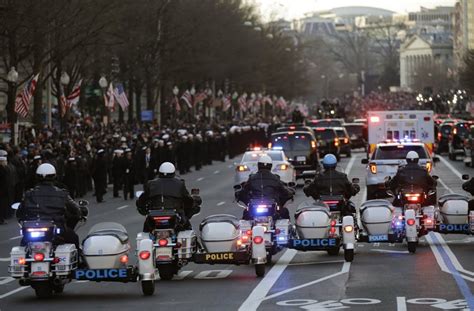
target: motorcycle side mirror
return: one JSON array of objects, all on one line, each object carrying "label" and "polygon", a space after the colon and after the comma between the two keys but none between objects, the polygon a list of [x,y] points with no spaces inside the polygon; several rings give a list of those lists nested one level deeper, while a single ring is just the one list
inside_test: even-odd
[{"label": "motorcycle side mirror", "polygon": [[86,200],[79,200],[78,202],[79,206],[88,206],[89,204],[90,203]]},{"label": "motorcycle side mirror", "polygon": [[428,193],[429,196],[431,196],[437,193],[436,192],[435,190],[430,190]]},{"label": "motorcycle side mirror", "polygon": [[386,176],[384,179],[385,183],[386,182],[391,180],[391,176]]},{"label": "motorcycle side mirror", "polygon": [[432,175],[432,177],[434,180],[438,180],[439,178],[440,177],[436,175]]},{"label": "motorcycle side mirror", "polygon": [[143,191],[136,191],[135,196],[137,198],[138,198],[145,192]]},{"label": "motorcycle side mirror", "polygon": [[294,182],[289,182],[288,185],[289,187],[294,188],[296,187],[296,183]]},{"label": "motorcycle side mirror", "polygon": [[191,191],[191,195],[196,195],[196,196],[200,194],[200,190],[197,188],[193,188]]},{"label": "motorcycle side mirror", "polygon": [[469,180],[470,178],[471,177],[467,174],[463,174],[462,176],[462,180]]},{"label": "motorcycle side mirror", "polygon": [[395,197],[395,195],[391,190],[387,190],[386,193],[387,195],[391,197]]},{"label": "motorcycle side mirror", "polygon": [[440,160],[440,158],[436,156],[433,157],[433,162],[439,162]]},{"label": "motorcycle side mirror", "polygon": [[312,180],[308,179],[307,178],[304,182],[305,185],[307,185],[311,184]]},{"label": "motorcycle side mirror", "polygon": [[352,183],[357,184],[361,181],[360,180],[359,178],[353,178],[352,181]]},{"label": "motorcycle side mirror", "polygon": [[370,161],[366,158],[362,158],[364,159],[361,159],[361,164],[368,164],[369,162]]},{"label": "motorcycle side mirror", "polygon": [[237,191],[242,190],[242,186],[240,185],[234,185],[234,187],[233,187],[235,191]]},{"label": "motorcycle side mirror", "polygon": [[18,201],[17,203],[13,203],[11,206],[12,209],[14,210],[18,210],[20,205],[20,204]]}]

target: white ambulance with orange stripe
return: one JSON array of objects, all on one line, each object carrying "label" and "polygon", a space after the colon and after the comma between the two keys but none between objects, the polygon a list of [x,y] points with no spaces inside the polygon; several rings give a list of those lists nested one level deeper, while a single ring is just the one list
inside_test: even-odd
[{"label": "white ambulance with orange stripe", "polygon": [[417,140],[425,144],[431,156],[433,153],[433,149],[435,140],[434,133],[434,128],[433,111],[420,111],[415,110],[411,111],[369,111],[367,119],[368,123],[368,139],[369,149],[368,147],[369,157],[375,150],[376,144],[385,141],[390,141]]}]

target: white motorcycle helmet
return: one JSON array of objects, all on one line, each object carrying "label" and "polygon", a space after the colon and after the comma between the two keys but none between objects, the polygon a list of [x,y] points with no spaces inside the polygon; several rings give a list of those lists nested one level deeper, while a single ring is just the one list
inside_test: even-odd
[{"label": "white motorcycle helmet", "polygon": [[175,175],[175,171],[176,171],[175,167],[172,163],[168,162],[165,162],[160,165],[159,170],[160,177],[172,177]]},{"label": "white motorcycle helmet", "polygon": [[266,155],[262,155],[259,159],[257,163],[258,167],[258,169],[266,169],[271,170],[272,166],[272,162],[273,162],[270,156]]},{"label": "white motorcycle helmet", "polygon": [[54,179],[56,176],[56,170],[54,166],[48,163],[44,163],[44,164],[39,165],[36,171],[36,175],[41,179]]},{"label": "white motorcycle helmet", "polygon": [[414,151],[411,151],[407,153],[406,159],[407,163],[418,163],[419,159],[419,157],[418,153]]}]

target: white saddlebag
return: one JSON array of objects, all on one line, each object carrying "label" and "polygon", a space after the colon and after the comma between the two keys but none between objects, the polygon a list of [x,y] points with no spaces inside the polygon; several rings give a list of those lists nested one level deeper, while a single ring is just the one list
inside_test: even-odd
[{"label": "white saddlebag", "polygon": [[89,269],[117,269],[123,267],[123,265],[120,261],[121,256],[128,255],[130,247],[128,240],[128,234],[125,228],[121,224],[110,222],[105,222],[94,225],[90,230],[87,236],[83,242],[83,254]]},{"label": "white saddlebag", "polygon": [[360,206],[360,213],[361,221],[364,227],[369,235],[381,235],[388,234],[391,229],[394,212],[395,209],[389,201],[376,199],[367,201]]},{"label": "white saddlebag", "polygon": [[200,224],[201,240],[202,243],[207,252],[211,253],[220,252],[234,252],[238,250],[237,242],[240,236],[239,219],[232,215],[220,214],[218,215],[212,215],[205,218]]},{"label": "white saddlebag", "polygon": [[326,204],[322,202],[317,201],[315,202],[304,202],[299,205],[295,214],[296,231],[300,239],[310,239],[327,238],[330,222],[330,209]]},{"label": "white saddlebag", "polygon": [[465,196],[457,194],[448,194],[440,197],[439,200],[440,211],[442,218],[442,222],[445,224],[467,224],[469,220],[468,217],[468,204],[469,198]]}]

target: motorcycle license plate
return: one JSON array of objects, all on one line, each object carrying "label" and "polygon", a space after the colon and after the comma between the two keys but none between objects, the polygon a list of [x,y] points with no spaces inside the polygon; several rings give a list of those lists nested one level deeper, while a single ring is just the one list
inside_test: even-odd
[{"label": "motorcycle license plate", "polygon": [[388,241],[388,235],[386,234],[382,235],[369,235],[369,242],[379,242]]},{"label": "motorcycle license plate", "polygon": [[168,247],[161,247],[156,249],[156,259],[157,261],[170,260],[173,256],[172,252],[172,248]]},{"label": "motorcycle license plate", "polygon": [[33,262],[31,265],[31,276],[40,278],[43,277],[47,277],[49,274],[49,262]]}]

